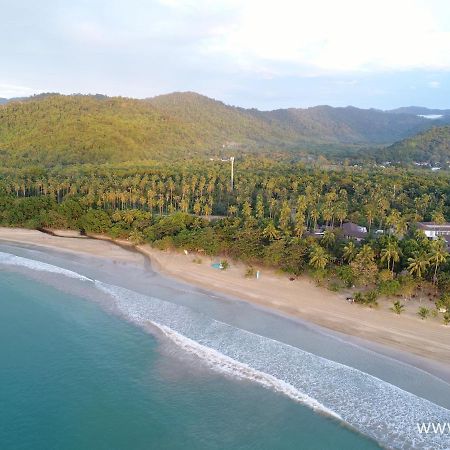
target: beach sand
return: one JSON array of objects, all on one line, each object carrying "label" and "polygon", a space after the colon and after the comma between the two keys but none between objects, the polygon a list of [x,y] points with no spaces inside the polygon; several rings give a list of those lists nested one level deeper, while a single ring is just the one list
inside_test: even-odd
[{"label": "beach sand", "polygon": [[[155,269],[165,275],[211,291],[221,293],[259,305],[284,314],[303,319],[326,328],[378,344],[382,344],[388,348],[405,352],[438,362],[446,366],[450,365],[450,326],[444,326],[439,319],[431,318],[422,321],[416,314],[419,304],[418,300],[406,302],[406,311],[400,316],[390,311],[391,301],[381,301],[379,308],[373,309],[349,303],[345,300],[345,294],[331,292],[315,285],[313,281],[305,277],[290,281],[288,276],[266,269],[262,269],[260,278],[245,278],[246,265],[231,262],[229,269],[222,271],[211,267],[212,262],[218,262],[220,258],[212,258],[191,254],[158,251],[147,245],[141,245],[137,249],[150,258]],[[103,236],[96,236],[97,239],[77,239],[76,233],[66,233],[64,237],[58,237],[31,230],[0,228],[0,239],[5,241],[42,246],[58,250],[101,256],[116,261],[137,262],[143,257],[135,252],[126,251]],[[132,245],[126,241],[119,241],[118,244],[133,249]],[[433,306],[429,301],[423,300],[421,306]]]}]

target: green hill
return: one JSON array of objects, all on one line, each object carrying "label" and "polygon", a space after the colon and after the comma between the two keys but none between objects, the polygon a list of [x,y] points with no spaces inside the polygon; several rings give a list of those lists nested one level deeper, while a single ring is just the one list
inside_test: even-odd
[{"label": "green hill", "polygon": [[167,98],[161,97],[145,101],[125,98],[111,98],[96,96],[65,96],[59,95],[41,96],[19,101],[10,102],[0,107],[0,161],[7,165],[39,164],[48,165],[63,164],[116,162],[132,160],[191,157],[217,154],[223,146],[238,147],[243,151],[253,148],[278,145],[282,142],[292,145],[296,136],[290,136],[285,132],[237,109],[195,94],[183,94],[179,97],[175,94]]},{"label": "green hill", "polygon": [[436,127],[396,143],[388,147],[379,154],[379,159],[388,160],[395,162],[403,162],[407,163],[418,162],[424,162],[432,164],[448,164],[450,160],[450,126],[445,126],[441,127]]},{"label": "green hill", "polygon": [[193,92],[184,92],[158,96],[145,101],[159,111],[167,116],[174,117],[196,130],[202,139],[208,142],[217,142],[235,147],[239,144],[247,145],[256,144],[260,146],[269,145],[276,145],[282,143],[288,143],[293,146],[299,141],[298,133],[285,127],[280,123],[270,123],[251,113],[251,110],[225,105],[224,103]]},{"label": "green hill", "polygon": [[319,140],[323,142],[358,145],[391,143],[422,130],[431,126],[430,121],[410,114],[390,114],[380,110],[372,109],[362,109],[353,107],[335,108],[328,106],[319,106],[306,109],[286,109],[260,113],[265,117],[282,123],[291,127],[306,139]]},{"label": "green hill", "polygon": [[101,98],[89,96],[61,96],[57,95],[17,102],[12,102],[0,107],[0,151],[2,159],[6,162],[40,163],[46,165],[80,163],[97,163],[156,158],[173,155],[180,151],[190,148],[196,149],[205,144],[191,127],[179,120],[159,112],[149,104],[142,101],[122,98]]},{"label": "green hill", "polygon": [[24,99],[15,99],[0,105],[0,164],[13,167],[35,164],[46,166],[91,163],[119,162],[153,159],[176,159],[217,156],[226,151],[238,155],[242,152],[265,152],[273,156],[282,153],[292,156],[322,152],[341,155],[353,148],[391,143],[431,126],[431,121],[409,114],[393,114],[377,110],[364,110],[351,107],[337,108],[326,106],[304,109],[287,109],[268,112],[234,107],[192,92],[164,95],[144,100],[117,97],[46,94]]}]

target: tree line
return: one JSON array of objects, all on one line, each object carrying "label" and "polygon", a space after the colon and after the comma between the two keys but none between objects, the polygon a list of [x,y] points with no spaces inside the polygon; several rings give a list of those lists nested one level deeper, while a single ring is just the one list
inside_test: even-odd
[{"label": "tree line", "polygon": [[[374,306],[377,295],[410,297],[425,289],[444,298],[450,287],[449,259],[444,241],[429,241],[415,226],[419,220],[443,222],[449,219],[450,177],[444,173],[430,175],[419,171],[360,169],[347,169],[328,171],[268,160],[247,158],[237,161],[235,185],[231,187],[228,163],[218,161],[194,161],[188,164],[165,164],[101,166],[76,166],[43,171],[37,167],[14,171],[0,170],[0,223],[9,226],[71,228],[93,233],[107,233],[114,237],[128,238],[137,243],[149,242],[160,248],[175,247],[241,259],[249,265],[264,264],[296,275],[308,271],[317,281],[326,283],[330,289],[341,289],[359,285],[360,291],[354,300]],[[344,238],[340,227],[346,220],[368,227],[368,237],[360,243]],[[325,230],[321,236],[313,233],[320,227]]]}]

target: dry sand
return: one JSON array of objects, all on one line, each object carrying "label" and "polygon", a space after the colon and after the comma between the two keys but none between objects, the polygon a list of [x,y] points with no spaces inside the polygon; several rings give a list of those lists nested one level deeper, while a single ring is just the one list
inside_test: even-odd
[{"label": "dry sand", "polygon": [[[417,315],[418,301],[406,302],[406,311],[399,316],[390,311],[391,301],[381,301],[379,309],[371,309],[347,302],[344,295],[331,292],[315,285],[312,280],[305,278],[290,281],[286,275],[281,275],[263,268],[259,280],[245,278],[246,267],[239,263],[231,263],[229,269],[222,271],[211,267],[212,262],[218,262],[219,258],[213,259],[203,256],[173,252],[163,252],[146,245],[137,248],[151,258],[154,268],[162,273],[214,292],[219,292],[291,315],[339,332],[354,336],[446,364],[450,364],[450,326],[443,326],[439,319],[431,318],[422,321]],[[53,249],[91,254],[117,260],[136,262],[139,255],[122,249],[105,238],[101,240],[85,239],[75,239],[68,237],[57,237],[30,230],[0,228],[0,239],[15,242],[49,247]],[[126,241],[119,241],[120,245],[133,247]],[[422,306],[433,306],[428,302],[422,301]],[[200,258],[202,263],[193,261]]]},{"label": "dry sand", "polygon": [[[246,267],[239,263],[231,263],[229,269],[222,271],[211,267],[212,262],[220,262],[219,258],[212,259],[208,257],[171,252],[163,252],[146,245],[138,247],[157,263],[157,269],[163,273],[216,292],[220,292],[295,316],[336,331],[362,338],[444,363],[450,364],[450,326],[444,326],[440,320],[431,318],[423,320],[416,315],[420,303],[416,300],[406,302],[406,311],[399,316],[390,311],[391,301],[379,301],[380,305],[376,310],[347,302],[345,294],[338,294],[317,286],[314,281],[305,277],[290,281],[288,276],[278,274],[273,271],[262,269],[260,278],[245,279]],[[192,261],[197,258],[201,258],[201,264]],[[420,306],[431,306],[424,300]]]}]

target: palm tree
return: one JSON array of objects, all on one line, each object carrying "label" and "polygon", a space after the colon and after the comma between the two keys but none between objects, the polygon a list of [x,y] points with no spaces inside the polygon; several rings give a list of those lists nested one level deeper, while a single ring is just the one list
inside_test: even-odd
[{"label": "palm tree", "polygon": [[433,212],[432,217],[433,222],[434,222],[441,225],[446,223],[445,217],[444,216],[442,212],[438,210]]},{"label": "palm tree", "polygon": [[317,208],[312,208],[311,213],[310,211],[310,216],[313,221],[313,225],[312,229],[315,230],[317,227],[317,221],[319,217],[319,212]]},{"label": "palm tree", "polygon": [[316,269],[320,269],[323,270],[329,262],[330,258],[329,254],[328,254],[324,248],[318,245],[315,245],[312,249],[310,253],[310,255],[309,264]]},{"label": "palm tree", "polygon": [[413,257],[408,258],[408,262],[409,264],[407,269],[411,275],[416,276],[419,280],[423,276],[429,264],[429,259],[428,255],[424,252],[416,252]]},{"label": "palm tree", "polygon": [[375,254],[373,250],[369,244],[365,244],[358,253],[357,255],[360,259],[364,261],[371,262],[374,260]]},{"label": "palm tree", "polygon": [[429,254],[429,260],[430,264],[434,265],[434,269],[433,282],[436,283],[437,279],[437,273],[439,265],[443,264],[447,260],[448,254],[445,248],[445,241],[441,238],[431,242],[431,250]]},{"label": "palm tree", "polygon": [[335,243],[336,237],[335,233],[331,230],[327,229],[328,230],[325,230],[324,234],[321,240],[321,243],[326,247],[330,247]]},{"label": "palm tree", "polygon": [[355,243],[353,241],[349,241],[343,250],[343,257],[347,262],[351,262],[354,258],[355,257],[357,252]]},{"label": "palm tree", "polygon": [[[398,246],[396,242],[391,240],[392,241],[389,241],[385,248],[384,247],[381,251],[381,261],[383,262],[387,261],[387,269],[389,270],[391,269],[393,274],[394,270],[394,266],[395,262],[398,262],[400,258],[400,252]],[[390,265],[392,261],[392,266],[390,266]]]},{"label": "palm tree", "polygon": [[123,220],[129,225],[131,225],[133,222],[135,218],[134,216],[134,212],[132,210],[128,210],[124,213],[123,218]]},{"label": "palm tree", "polygon": [[280,229],[284,232],[284,234],[288,235],[290,231],[289,229],[291,217],[291,210],[287,201],[284,201],[280,212],[279,225]]},{"label": "palm tree", "polygon": [[263,220],[264,218],[264,206],[263,199],[261,195],[258,195],[256,203],[255,214],[257,219],[259,220]]},{"label": "palm tree", "polygon": [[393,209],[389,215],[386,219],[386,222],[389,227],[390,225],[390,235],[392,231],[392,230],[397,231],[397,228],[401,218],[399,211]]},{"label": "palm tree", "polygon": [[235,216],[238,210],[236,206],[234,205],[230,205],[228,208],[228,214],[231,216]]},{"label": "palm tree", "polygon": [[243,203],[242,209],[242,213],[243,217],[247,220],[251,217],[252,213],[252,208],[248,200]]},{"label": "palm tree", "polygon": [[280,233],[275,226],[273,222],[274,221],[270,221],[263,231],[263,236],[267,239],[271,241],[276,240],[280,238]]}]

